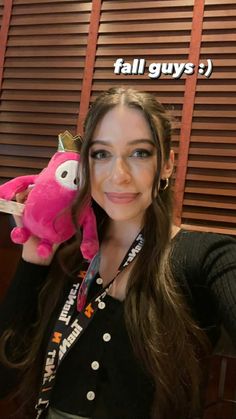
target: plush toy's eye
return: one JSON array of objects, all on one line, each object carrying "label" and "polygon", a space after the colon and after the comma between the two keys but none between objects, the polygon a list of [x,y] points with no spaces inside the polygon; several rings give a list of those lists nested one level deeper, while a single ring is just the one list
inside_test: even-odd
[{"label": "plush toy's eye", "polygon": [[58,166],[55,172],[55,175],[56,179],[60,184],[62,186],[69,189],[76,190],[78,186],[77,185],[77,179],[78,165],[78,161],[74,160],[68,160]]},{"label": "plush toy's eye", "polygon": [[66,171],[64,171],[61,175],[62,178],[65,178],[67,176],[68,172]]}]

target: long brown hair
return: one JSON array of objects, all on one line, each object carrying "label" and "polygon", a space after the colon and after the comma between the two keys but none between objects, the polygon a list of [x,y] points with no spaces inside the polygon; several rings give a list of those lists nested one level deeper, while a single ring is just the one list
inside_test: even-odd
[{"label": "long brown hair", "polygon": [[[153,95],[136,91],[132,89],[112,88],[100,95],[92,105],[87,115],[84,125],[84,135],[81,153],[81,163],[82,171],[78,196],[72,207],[72,214],[76,225],[79,214],[90,198],[89,151],[95,128],[107,112],[116,106],[120,105],[140,110],[150,127],[157,152],[157,165],[158,169],[153,180],[152,195],[152,203],[146,211],[144,219],[144,246],[135,261],[128,281],[127,294],[124,304],[126,326],[135,354],[149,373],[155,389],[155,394],[152,409],[152,417],[156,419],[166,419],[176,417],[183,419],[193,416],[198,412],[200,396],[199,391],[202,378],[199,357],[199,353],[206,348],[206,340],[204,335],[192,318],[187,304],[178,284],[173,277],[170,264],[171,248],[171,183],[162,191],[161,170],[165,161],[169,158],[171,146],[171,124],[168,113]],[[51,278],[42,290],[40,297],[39,319],[37,323],[37,332],[31,334],[31,345],[29,350],[18,364],[26,370],[29,377],[32,377],[33,366],[37,364],[40,368],[34,374],[35,383],[39,378],[42,361],[39,356],[45,330],[48,326],[48,322],[60,299],[63,294],[64,280],[61,272],[61,284],[55,293],[55,276],[57,271],[57,282],[59,270],[55,268],[55,273],[51,272]],[[72,255],[76,254],[76,258],[70,267],[71,271],[82,259],[78,250],[81,239],[80,229],[77,225],[77,239],[71,246],[64,248],[61,258],[65,266],[68,259],[72,262]],[[108,215],[93,201],[94,209],[98,225],[99,238],[102,239]],[[51,295],[50,301],[47,295]]]}]

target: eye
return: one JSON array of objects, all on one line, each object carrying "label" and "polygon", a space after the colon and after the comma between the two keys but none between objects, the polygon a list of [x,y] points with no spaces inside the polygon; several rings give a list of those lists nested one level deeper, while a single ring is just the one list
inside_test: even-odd
[{"label": "eye", "polygon": [[110,155],[110,153],[106,150],[97,150],[95,151],[91,151],[90,155],[92,159],[100,160],[108,158]]},{"label": "eye", "polygon": [[63,188],[71,190],[77,190],[78,186],[77,180],[78,166],[78,161],[74,160],[67,160],[59,165],[56,169],[55,173],[55,177],[57,181]]},{"label": "eye", "polygon": [[132,154],[132,156],[140,158],[145,158],[150,157],[153,153],[150,151],[146,149],[137,149],[139,150],[135,150]]},{"label": "eye", "polygon": [[68,176],[68,171],[63,171],[61,175],[62,178],[66,178],[67,174]]}]

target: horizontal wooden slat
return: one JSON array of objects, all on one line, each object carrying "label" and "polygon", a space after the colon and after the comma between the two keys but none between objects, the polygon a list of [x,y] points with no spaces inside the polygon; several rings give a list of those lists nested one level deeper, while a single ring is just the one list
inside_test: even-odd
[{"label": "horizontal wooden slat", "polygon": [[[203,30],[209,31],[210,30],[221,30],[222,32],[226,30],[226,29],[230,29],[231,30],[236,28],[236,22],[234,18],[231,18],[231,20],[224,20],[220,18],[218,18],[218,19],[214,21],[206,20],[203,24]],[[223,21],[223,26],[222,24]]]},{"label": "horizontal wooden slat", "polygon": [[[58,4],[60,3],[64,3],[62,4],[69,3],[76,3],[79,1],[77,0],[41,0],[39,1],[43,4],[44,3],[50,4],[53,8],[56,2]],[[29,4],[29,0],[14,0],[14,5],[22,5]],[[39,0],[30,0],[30,4],[34,4],[38,5]]]},{"label": "horizontal wooden slat", "polygon": [[[162,95],[158,95],[158,100],[163,104],[167,106],[167,105],[174,104],[182,104],[183,102],[183,96],[181,95],[179,96],[169,93],[162,94],[164,93],[160,94]],[[145,89],[141,86],[140,86],[138,82],[131,84],[130,82],[129,86],[132,88],[140,89],[141,91],[145,91]],[[93,88],[91,99],[91,102],[93,102],[96,98],[100,92],[95,92]],[[118,84],[119,83],[115,84],[118,85]]]},{"label": "horizontal wooden slat", "polygon": [[192,231],[199,231],[216,233],[232,235],[236,235],[236,229],[227,227],[225,225],[216,227],[208,225],[206,226],[207,225],[188,224],[182,223],[181,226],[182,229]]},{"label": "horizontal wooden slat", "polygon": [[231,223],[235,225],[235,213],[232,213],[232,215],[227,215],[227,213],[225,209],[221,214],[217,214],[216,211],[207,213],[208,212],[200,213],[200,211],[191,212],[187,210],[183,210],[182,217],[185,218],[208,221],[218,222],[224,222]]},{"label": "horizontal wooden slat", "polygon": [[197,92],[204,92],[208,93],[217,92],[217,93],[224,92],[224,93],[228,92],[233,93],[231,92],[236,92],[236,87],[234,83],[229,83],[231,84],[225,83],[221,85],[219,84],[212,84],[204,85],[198,84],[197,88]]},{"label": "horizontal wooden slat", "polygon": [[233,43],[227,46],[225,41],[224,43],[221,47],[212,45],[213,46],[206,46],[202,45],[201,51],[201,55],[210,54],[212,58],[214,55],[231,54],[235,52],[235,48]]},{"label": "horizontal wooden slat", "polygon": [[[140,55],[141,55],[147,58],[150,63],[150,55],[156,55],[154,62],[164,62],[166,57],[169,55],[173,55],[173,62],[178,62],[179,56],[184,55],[188,56],[189,51],[188,46],[184,44],[176,46],[175,45],[163,44],[156,41],[155,46],[147,40],[146,47],[143,43],[144,47],[143,49],[137,42],[135,45],[131,44],[130,48],[125,48],[122,43],[121,44],[117,38],[116,44],[111,45],[108,38],[107,43],[98,46],[97,56],[105,56],[114,55],[117,48],[119,49],[119,56],[131,56],[133,60],[136,56],[136,52],[138,51]],[[212,58],[213,64],[216,64],[216,60],[218,55],[227,54],[232,54],[236,51],[234,46],[224,47],[221,48],[217,47],[213,48],[206,47],[202,49],[202,55],[204,55]]]},{"label": "horizontal wooden slat", "polygon": [[27,111],[30,119],[32,112],[36,118],[40,118],[40,114],[45,114],[49,113],[58,114],[63,114],[78,115],[78,110],[79,105],[77,102],[73,103],[63,102],[65,103],[57,103],[56,107],[55,104],[50,102],[42,104],[37,102],[33,102],[29,103],[25,101],[2,101],[1,106],[1,111],[6,111],[15,112],[13,111],[25,112]]},{"label": "horizontal wooden slat", "polygon": [[[109,44],[112,45],[116,44],[119,45],[128,45],[133,44],[137,45],[154,44],[164,44],[168,46],[172,46],[174,44],[182,45],[183,44],[189,45],[189,35],[181,34],[181,40],[173,34],[168,34],[168,37],[160,33],[156,32],[155,37],[150,34],[146,33],[141,36],[138,31],[136,35],[130,34],[128,38],[124,38],[124,36],[118,32],[114,35],[100,34],[98,38],[98,42],[97,45]],[[202,37],[202,46],[203,48],[207,42],[207,45],[216,42],[221,42],[219,49],[228,41],[235,42],[235,34],[228,33],[224,34],[224,37],[222,41],[222,34],[211,34],[205,33]]]},{"label": "horizontal wooden slat", "polygon": [[204,129],[220,131],[227,131],[225,130],[231,131],[235,131],[236,129],[235,123],[219,123],[219,124],[212,121],[212,123],[202,122],[193,122],[192,127],[193,129],[197,129],[204,130]]},{"label": "horizontal wooden slat", "polygon": [[56,135],[60,132],[64,132],[66,130],[71,130],[71,128],[74,130],[74,126],[70,127],[68,124],[63,125],[63,124],[52,125],[36,124],[31,124],[27,123],[23,124],[9,123],[11,124],[3,123],[2,123],[0,128],[0,132],[2,133],[21,134],[33,134],[31,135],[38,134],[40,131],[40,135]]},{"label": "horizontal wooden slat", "polygon": [[49,68],[57,69],[66,68],[84,68],[84,61],[79,57],[70,57],[62,59],[58,57],[47,57],[47,60],[43,59],[40,57],[33,57],[35,58],[27,57],[22,57],[14,58],[6,58],[5,63],[5,68],[9,68],[13,67],[22,68],[20,67],[27,68],[42,68],[43,70]]},{"label": "horizontal wooden slat", "polygon": [[[104,12],[101,17],[101,22],[105,22],[120,21],[118,22],[127,21],[139,21],[145,18],[145,20],[152,20],[155,18],[160,21],[171,20],[175,21],[177,19],[192,19],[192,10],[188,11],[184,11],[180,9],[179,10],[175,8],[173,11],[165,12],[167,11],[161,11],[157,9],[152,10],[148,10],[144,8],[143,10],[132,12],[132,14],[122,13]],[[227,17],[229,18],[236,17],[236,9],[230,9],[224,10],[211,10],[205,11],[204,18],[215,17],[217,18],[222,17]]]},{"label": "horizontal wooden slat", "polygon": [[78,36],[79,35],[71,35],[61,34],[46,36],[43,33],[38,35],[30,36],[10,36],[8,42],[8,47],[25,46],[25,47],[36,46],[51,46],[55,47],[55,45],[60,46],[66,45],[73,46],[71,45],[86,46],[87,44],[87,37],[82,35]]},{"label": "horizontal wooden slat", "polygon": [[[133,57],[136,57],[136,52],[138,58],[149,58],[148,62],[150,63],[150,56],[155,55],[161,58],[157,62],[161,62],[160,60],[166,63],[166,55],[173,55],[174,57],[173,62],[175,62],[175,58],[179,58],[179,56],[188,56],[188,47],[177,47],[174,45],[168,49],[168,46],[162,51],[158,45],[143,48],[139,45],[131,45],[131,48],[117,46],[116,50],[114,46],[108,47],[110,46],[102,46],[98,47],[97,52],[97,57],[104,56],[104,57],[116,55],[120,57],[127,57],[131,56],[133,61]],[[164,58],[161,57],[164,56]]]},{"label": "horizontal wooden slat", "polygon": [[[54,25],[43,25],[44,34],[47,35],[53,34],[54,35],[59,33],[60,35],[65,34],[87,34],[89,29],[89,25],[86,23],[73,25],[71,24],[60,23],[62,24]],[[18,26],[10,27],[9,34],[9,36],[32,35],[41,35],[42,33],[42,27],[39,25],[31,25],[27,26],[21,25],[23,26],[19,25]]]},{"label": "horizontal wooden slat", "polygon": [[17,82],[16,80],[12,81],[8,81],[7,78],[3,83],[3,90],[22,90],[22,89],[26,91],[28,90],[32,91],[41,90],[39,91],[46,90],[55,91],[59,92],[64,91],[71,91],[76,92],[76,91],[80,92],[81,91],[81,87],[82,81],[80,80],[75,81],[69,80],[68,79],[62,83],[61,81],[47,80],[41,81],[43,80],[26,80],[22,81],[20,80]]},{"label": "horizontal wooden slat", "polygon": [[[171,82],[168,84],[159,84],[158,87],[158,92],[167,92],[165,93],[172,92],[173,94],[173,86]],[[102,91],[106,90],[106,83],[102,81],[93,84],[93,88],[98,91]],[[153,85],[150,85],[147,80],[147,82],[148,83],[144,84],[144,80],[142,85],[140,85],[140,90],[146,89],[144,90],[147,92],[153,92]],[[180,92],[184,92],[184,86],[181,82],[177,84],[176,83],[174,90],[175,93]],[[129,80],[125,76],[122,78],[119,79],[123,81],[126,81],[128,85],[129,84]]]},{"label": "horizontal wooden slat", "polygon": [[[233,157],[233,156],[236,157],[236,148],[226,147],[218,148],[206,148],[208,147],[202,148],[197,148],[193,146],[192,141],[191,144],[189,151],[189,155],[200,156],[204,155],[211,156],[222,156],[222,157],[226,156]],[[236,168],[236,159],[235,161],[235,170]]]},{"label": "horizontal wooden slat", "polygon": [[76,57],[84,57],[86,51],[84,45],[83,47],[77,46],[79,47],[70,46],[72,47],[53,46],[55,47],[46,47],[48,48],[42,47],[33,48],[29,47],[21,48],[16,47],[16,48],[12,47],[7,49],[6,56],[7,58],[14,57],[50,57],[67,57],[67,56],[71,57],[75,56]]},{"label": "horizontal wooden slat", "polygon": [[[225,70],[231,67],[235,68],[235,61],[232,57],[232,55],[230,56],[231,55],[227,56],[227,59],[225,58],[222,59],[214,58],[211,57],[213,61],[214,69],[218,66],[219,67],[224,67]],[[209,53],[207,54],[205,54],[200,57],[200,62],[205,62],[203,61],[209,58]]]},{"label": "horizontal wooden slat", "polygon": [[[52,10],[52,1],[48,0],[48,1],[39,0],[37,1],[27,0],[20,3],[22,7],[13,9],[13,16],[17,15],[40,14],[50,14]],[[68,2],[66,9],[67,13],[86,12],[91,11],[91,2],[78,2],[78,0],[67,0]],[[63,13],[65,12],[65,1],[61,0],[61,5],[59,1],[55,1],[56,5],[53,5],[53,9],[54,13]],[[17,6],[18,2],[14,0],[14,4]]]},{"label": "horizontal wooden slat", "polygon": [[225,118],[236,118],[236,110],[229,109],[227,110],[210,110],[209,107],[207,109],[201,110],[197,110],[195,109],[193,113],[193,119],[196,117],[209,118],[207,117],[218,118],[222,118],[222,122],[226,121],[225,120]]},{"label": "horizontal wooden slat", "polygon": [[232,136],[228,136],[224,135],[227,133],[213,133],[215,134],[214,136],[212,132],[203,132],[195,130],[194,133],[192,132],[191,138],[193,142],[219,144],[219,143],[224,144],[235,144],[235,138]]},{"label": "horizontal wooden slat", "polygon": [[1,159],[5,156],[20,156],[35,157],[39,157],[48,158],[48,157],[53,155],[57,150],[57,142],[55,139],[54,143],[54,147],[50,148],[45,146],[44,143],[41,138],[41,142],[40,147],[36,147],[31,144],[27,145],[27,142],[18,146],[16,145],[4,145],[0,144],[0,151],[1,155],[0,158],[3,165],[5,165],[4,160]]},{"label": "horizontal wooden slat", "polygon": [[219,188],[220,189],[214,188],[215,189],[208,187],[209,188],[199,187],[187,187],[189,186],[185,187],[185,193],[193,193],[201,195],[216,195],[225,196],[236,197],[236,192],[235,188],[232,187],[231,189]]},{"label": "horizontal wooden slat", "polygon": [[[8,148],[11,146],[17,145],[21,146],[21,147],[30,145],[32,147],[41,147],[39,148],[50,147],[57,148],[58,139],[57,135],[59,132],[58,133],[50,136],[43,134],[45,135],[34,134],[33,137],[29,134],[24,133],[22,134],[1,133],[0,134],[0,152],[6,144]],[[75,130],[71,131],[72,135],[75,135]]]},{"label": "horizontal wooden slat", "polygon": [[9,156],[1,156],[1,163],[2,167],[6,166],[7,167],[18,167],[25,168],[42,169],[47,165],[46,161],[44,161],[35,157],[34,158],[31,156],[27,158],[22,156],[13,156],[15,157]]},{"label": "horizontal wooden slat", "polygon": [[206,8],[204,14],[204,19],[211,17],[212,18],[222,18],[227,17],[229,18],[236,17],[236,9],[234,8],[223,8],[221,7],[220,9]]},{"label": "horizontal wooden slat", "polygon": [[211,169],[232,170],[232,164],[231,162],[223,161],[219,163],[220,162],[204,161],[189,161],[188,163],[188,167],[193,168],[207,168]]},{"label": "horizontal wooden slat", "polygon": [[226,5],[233,6],[235,5],[235,1],[233,0],[205,0],[205,6],[213,6],[218,5],[222,6]]},{"label": "horizontal wooden slat", "polygon": [[[167,106],[175,104],[182,104],[183,102],[183,93],[179,92],[164,92],[164,91],[159,94],[158,92],[158,100],[163,104]],[[118,83],[114,84],[117,86],[119,85],[123,87],[127,86],[128,87],[136,89],[142,91],[150,92],[150,89],[146,89],[146,85],[139,85],[141,84],[137,82],[130,83],[132,82],[128,83]],[[92,103],[101,92],[101,89],[95,90],[93,85],[92,98],[91,96],[91,101]]]},{"label": "horizontal wooden slat", "polygon": [[120,10],[126,10],[127,12],[127,9],[131,11],[145,8],[149,9],[156,8],[154,9],[165,8],[172,8],[180,7],[193,6],[194,2],[194,0],[175,0],[169,1],[171,0],[165,0],[164,2],[150,1],[144,1],[140,2],[136,1],[124,1],[122,2],[114,0],[115,1],[111,0],[107,1],[103,2],[102,7],[102,11],[111,10],[115,11]]},{"label": "horizontal wooden slat", "polygon": [[[174,31],[178,32],[187,31],[191,30],[191,22],[185,22],[181,23],[175,22],[162,24],[162,23],[155,24],[151,23],[143,23],[139,22],[132,23],[134,22],[124,23],[117,23],[113,24],[109,23],[104,23],[100,24],[99,33],[109,33],[113,34],[117,32],[126,33],[130,33],[139,31],[146,32],[153,32],[157,31],[159,32],[163,31],[167,32],[170,31]],[[208,21],[203,24],[203,29],[208,31],[211,30],[218,30],[222,29],[222,21],[219,17],[219,21],[214,22]],[[224,29],[236,29],[236,23],[232,17],[232,21],[224,21]]]},{"label": "horizontal wooden slat", "polygon": [[125,35],[118,33],[110,35],[106,34],[99,34],[98,39],[98,44],[97,42],[98,47],[106,45],[134,45],[134,46],[138,45],[140,46],[148,44],[149,45],[157,45],[166,46],[172,47],[173,45],[178,46],[178,45],[183,46],[189,46],[189,35],[181,35],[181,39],[171,34],[167,36],[157,32],[154,37],[152,34],[146,33],[141,37],[139,33],[135,34],[130,33],[128,38],[123,36]]},{"label": "horizontal wooden slat", "polygon": [[231,174],[227,177],[225,172],[223,176],[220,172],[217,176],[217,172],[215,175],[197,174],[191,174],[187,173],[186,177],[186,181],[194,181],[198,182],[198,183],[202,181],[206,182],[210,182],[212,183],[212,187],[214,187],[214,183],[225,182],[226,184],[226,182],[235,184],[236,182],[236,172],[235,175],[235,179]]},{"label": "horizontal wooden slat", "polygon": [[125,24],[123,23],[101,23],[99,29],[99,33],[109,33],[113,34],[118,32],[123,33],[141,32],[145,32],[145,33],[158,31],[159,32],[163,31],[168,33],[169,31],[178,32],[187,31],[191,31],[191,22],[175,23],[177,22],[167,23],[150,23],[130,22]]},{"label": "horizontal wooden slat", "polygon": [[4,71],[4,77],[7,81],[7,79],[38,79],[43,80],[47,79],[58,80],[82,80],[84,75],[83,69],[70,69],[66,68],[58,69],[56,73],[54,68],[50,69],[42,68],[41,70],[37,69],[27,68],[22,69],[20,68],[9,68]]},{"label": "horizontal wooden slat", "polygon": [[184,201],[184,205],[187,206],[200,207],[215,208],[222,209],[222,204],[224,208],[225,209],[236,210],[236,201],[235,203],[219,202],[212,202],[208,199],[204,201],[205,200],[196,200],[198,199],[193,200],[185,198]]},{"label": "horizontal wooden slat", "polygon": [[[146,66],[145,74],[143,75],[124,75],[122,74],[118,75],[114,74],[114,66],[111,68],[103,70],[95,70],[94,73],[94,79],[97,80],[111,80],[115,82],[116,80],[119,82],[123,80],[128,81],[144,82],[147,81],[149,85],[154,79],[148,76],[149,72]],[[169,84],[173,85],[173,77],[170,75],[162,75],[158,80],[158,88],[163,82],[171,83]],[[184,85],[185,83],[185,78],[184,76],[180,78],[182,79],[175,79],[174,82],[175,85]],[[127,61],[131,63],[133,62],[129,61]]]},{"label": "horizontal wooden slat", "polygon": [[56,90],[55,91],[45,90],[39,89],[39,91],[33,91],[17,90],[13,90],[3,91],[2,95],[2,99],[11,100],[16,100],[35,101],[55,102],[60,101],[71,102],[75,102],[80,100],[80,92],[74,92],[72,88],[70,91],[61,92]]},{"label": "horizontal wooden slat", "polygon": [[114,12],[104,12],[102,13],[100,22],[102,23],[106,22],[139,21],[145,20],[146,21],[155,19],[161,22],[166,20],[168,21],[178,19],[186,19],[191,20],[192,16],[192,10],[188,11],[178,10],[174,9],[173,11],[160,11],[159,9],[147,10],[144,6],[143,10],[138,11],[134,11],[131,13],[123,12],[114,14]]},{"label": "horizontal wooden slat", "polygon": [[222,38],[222,33],[215,33],[211,34],[211,33],[206,32],[202,34],[202,45],[204,48],[205,43],[209,43],[220,42],[219,47],[220,48],[225,45],[228,41],[234,42],[235,36],[235,34],[233,33],[224,33],[224,35]]},{"label": "horizontal wooden slat", "polygon": [[67,115],[67,116],[59,114],[47,114],[49,113],[39,114],[35,115],[34,113],[29,114],[27,113],[19,112],[15,113],[11,112],[1,112],[0,117],[0,122],[3,122],[8,121],[8,123],[14,123],[16,122],[24,124],[24,123],[39,124],[56,124],[61,125],[59,124],[67,125],[65,124],[72,125],[72,124],[76,125],[77,119],[76,115]]},{"label": "horizontal wooden slat", "polygon": [[8,166],[4,167],[4,165],[1,169],[1,182],[2,184],[2,180],[9,179],[15,178],[15,177],[33,174],[37,174],[42,170],[39,168],[31,168],[7,167]]},{"label": "horizontal wooden slat", "polygon": [[[221,71],[220,69],[218,70],[214,70],[214,71],[211,76],[211,80],[231,80],[235,83],[235,71],[234,67],[232,67],[225,70],[230,70],[228,71]],[[199,79],[205,79],[205,76],[203,75],[199,75]]]},{"label": "horizontal wooden slat", "polygon": [[201,96],[198,94],[199,95],[195,97],[195,104],[205,104],[203,105],[210,104],[214,104],[216,103],[216,99],[219,105],[235,105],[236,103],[236,97],[230,95],[228,96],[214,95],[210,96]]},{"label": "horizontal wooden slat", "polygon": [[40,14],[32,15],[26,16],[28,15],[12,15],[11,25],[16,27],[23,25],[24,27],[28,25],[33,25],[37,26],[40,25],[61,24],[65,24],[69,23],[74,24],[80,24],[89,23],[90,13],[76,13],[78,14],[70,13],[64,13],[66,12],[58,14],[49,13],[45,16]]}]

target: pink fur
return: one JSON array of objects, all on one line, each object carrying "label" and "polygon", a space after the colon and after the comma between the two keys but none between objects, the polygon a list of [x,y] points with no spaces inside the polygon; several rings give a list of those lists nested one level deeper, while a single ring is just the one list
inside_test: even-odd
[{"label": "pink fur", "polygon": [[[70,207],[76,195],[78,188],[74,182],[77,174],[80,157],[78,153],[72,152],[56,152],[51,159],[47,167],[38,175],[33,175],[18,177],[0,186],[0,198],[10,200],[14,198],[16,194],[27,189],[29,185],[33,185],[25,203],[25,207],[22,219],[23,223],[23,227],[17,227],[12,230],[11,235],[12,240],[16,243],[25,243],[31,235],[37,236],[41,239],[37,249],[38,254],[43,258],[48,257],[51,253],[53,244],[64,242],[70,238],[75,234],[75,228],[73,224],[70,211]],[[98,241],[96,223],[96,219],[91,206],[92,205],[88,205],[80,216],[79,222],[83,229],[83,238],[81,246],[81,251],[85,259],[91,260],[98,249]]]}]

